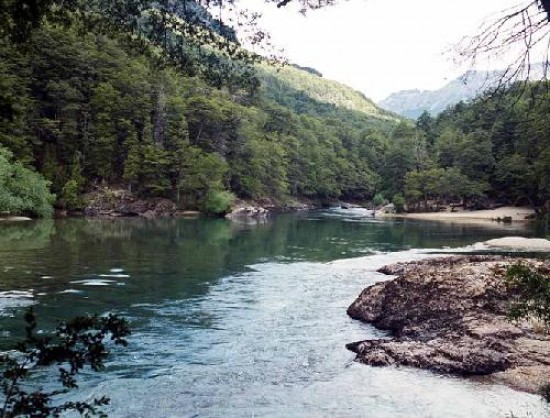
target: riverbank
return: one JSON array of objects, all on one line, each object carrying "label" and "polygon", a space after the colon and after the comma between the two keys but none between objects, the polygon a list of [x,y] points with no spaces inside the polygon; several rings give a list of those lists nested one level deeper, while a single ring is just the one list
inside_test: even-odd
[{"label": "riverbank", "polygon": [[[454,256],[404,263],[398,263],[381,268],[379,272],[399,276],[393,280],[377,283],[365,289],[347,310],[352,318],[373,324],[377,328],[390,331],[393,336],[389,339],[373,339],[348,344],[347,348],[356,353],[356,361],[375,366],[401,365],[425,369],[440,373],[467,376],[483,376],[487,381],[505,384],[514,388],[533,393],[538,391],[542,385],[547,383],[550,375],[550,334],[539,324],[529,321],[511,322],[506,316],[514,294],[506,286],[504,279],[506,268],[519,260],[498,256]],[[550,260],[520,259],[523,263],[536,267],[544,266],[550,269]]]},{"label": "riverbank", "polygon": [[509,223],[516,222],[526,222],[530,216],[536,215],[534,209],[527,207],[515,207],[509,206],[486,210],[477,210],[475,211],[465,210],[433,212],[397,214],[393,213],[383,213],[382,217],[390,217],[397,218],[454,222],[467,223],[505,222]]},{"label": "riverbank", "polygon": [[[82,209],[74,210],[56,210],[56,217],[79,216],[97,218],[141,217],[149,219],[171,217],[196,217],[206,214],[191,205],[192,210],[186,209],[184,204],[178,204],[174,201],[166,198],[140,198],[125,189],[120,189],[105,187],[96,190],[85,195],[82,200],[86,202]],[[326,202],[302,198],[298,199],[288,199],[284,201],[268,198],[253,200],[234,199],[228,212],[215,215],[237,220],[244,219],[264,218],[273,213],[292,212],[317,209],[326,206]]]},{"label": "riverbank", "polygon": [[0,216],[0,222],[21,222],[33,220],[31,218],[23,216],[12,216],[8,215],[6,216]]}]

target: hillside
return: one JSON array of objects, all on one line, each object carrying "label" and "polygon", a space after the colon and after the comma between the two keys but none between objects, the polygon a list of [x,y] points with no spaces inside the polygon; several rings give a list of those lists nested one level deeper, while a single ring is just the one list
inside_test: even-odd
[{"label": "hillside", "polygon": [[380,107],[412,119],[416,119],[425,111],[429,112],[433,117],[437,115],[448,107],[462,101],[467,101],[472,99],[494,84],[502,72],[470,71],[451,81],[441,88],[436,90],[420,90],[416,89],[399,91],[391,94],[389,96],[378,103]]},{"label": "hillside", "polygon": [[[87,24],[80,14],[67,13],[65,21],[53,21],[31,29],[26,39],[16,41],[5,35],[0,46],[0,175],[0,211],[41,216],[50,215],[52,203],[59,209],[78,210],[89,208],[92,197],[105,190],[146,201],[172,208],[222,214],[228,211],[236,198],[270,202],[280,206],[301,199],[329,202],[339,199],[362,202],[393,201],[397,208],[431,210],[430,202],[459,202],[471,208],[486,207],[490,198],[506,203],[526,202],[538,207],[548,200],[548,153],[545,103],[532,102],[527,96],[520,102],[504,92],[501,101],[478,100],[443,112],[438,118],[423,117],[415,124],[380,108],[362,94],[335,81],[325,80],[317,70],[293,66],[275,67],[251,62],[214,48],[198,49],[192,42],[181,45],[186,62],[171,62],[173,50],[163,53],[162,42],[147,42],[160,31],[142,33],[144,40],[137,45],[123,27],[115,31]],[[166,35],[166,48],[174,47]],[[107,201],[115,195],[98,196]],[[520,106],[512,112],[511,103]]]},{"label": "hillside", "polygon": [[[485,71],[470,70],[459,77],[451,81],[441,88],[436,90],[420,90],[416,89],[399,91],[393,93],[378,103],[380,107],[412,119],[416,119],[425,111],[429,112],[432,116],[436,116],[447,108],[461,101],[469,101],[480,95],[485,91],[496,85],[504,74],[505,70]],[[542,64],[535,64],[531,66],[529,78],[532,80],[538,80],[543,78],[543,68]]]},{"label": "hillside", "polygon": [[[264,65],[258,67],[259,76],[262,82],[262,88],[265,96],[281,105],[292,107],[297,113],[309,113],[326,114],[337,108],[360,113],[373,119],[397,121],[400,117],[379,107],[362,93],[355,90],[350,87],[336,81],[323,78],[320,72],[313,69],[295,65],[277,66]],[[312,101],[326,106],[320,106],[311,106]]]},{"label": "hillside", "polygon": [[264,65],[255,71],[245,63],[219,55],[189,54],[189,66],[158,65],[157,46],[145,44],[138,48],[119,33],[82,33],[79,17],[71,16],[75,23],[71,27],[55,24],[45,25],[31,31],[27,49],[5,38],[0,47],[0,75],[5,82],[1,97],[0,150],[6,148],[6,165],[21,164],[41,174],[47,182],[40,183],[43,190],[31,203],[11,204],[25,185],[0,184],[0,191],[8,196],[0,201],[0,206],[11,212],[42,215],[48,212],[36,207],[52,201],[49,191],[55,194],[55,204],[59,209],[78,210],[88,206],[90,193],[107,188],[125,190],[142,199],[170,199],[181,209],[195,209],[218,214],[227,211],[234,197],[245,199],[267,199],[280,203],[301,198],[327,201],[342,198],[358,200],[371,199],[380,179],[376,172],[379,156],[370,149],[373,141],[387,141],[399,120],[350,88],[322,78],[310,70],[285,67],[278,71]]}]

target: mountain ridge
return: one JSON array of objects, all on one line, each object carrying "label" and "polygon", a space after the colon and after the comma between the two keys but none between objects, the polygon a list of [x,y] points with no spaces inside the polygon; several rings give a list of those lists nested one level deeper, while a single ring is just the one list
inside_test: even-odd
[{"label": "mountain ridge", "polygon": [[[436,116],[447,108],[461,101],[468,101],[490,89],[495,87],[503,77],[506,77],[506,70],[469,70],[460,76],[450,81],[441,88],[432,90],[410,89],[402,90],[392,93],[384,99],[376,103],[382,108],[412,119],[417,119],[425,110],[433,116]],[[529,78],[533,80],[542,79],[544,74],[542,63],[538,63],[531,66]],[[525,79],[528,77],[519,77],[519,79]]]},{"label": "mountain ridge", "polygon": [[259,77],[262,81],[263,89],[271,99],[281,104],[287,104],[280,99],[288,100],[288,96],[294,96],[294,100],[298,102],[313,101],[354,112],[358,112],[375,119],[399,121],[399,116],[382,108],[363,93],[335,80],[324,78],[320,72],[315,69],[294,64],[280,67],[275,67],[263,64],[257,67]]}]

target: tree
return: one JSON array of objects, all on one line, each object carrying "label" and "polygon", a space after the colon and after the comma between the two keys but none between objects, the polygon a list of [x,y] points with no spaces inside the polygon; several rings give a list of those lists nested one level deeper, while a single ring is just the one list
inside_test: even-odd
[{"label": "tree", "polygon": [[13,214],[29,214],[41,217],[47,217],[51,216],[53,210],[52,206],[55,196],[49,192],[50,183],[43,178],[40,174],[25,167],[19,162],[14,162],[12,153],[0,146],[0,211],[7,212]]},{"label": "tree", "polygon": [[[502,11],[498,17],[487,22],[476,35],[466,37],[458,52],[462,58],[469,61],[472,66],[480,59],[496,56],[515,51],[515,56],[499,79],[497,85],[493,90],[498,91],[521,79],[529,80],[533,78],[534,64],[542,62],[542,74],[539,78],[546,78],[550,67],[549,51],[550,41],[550,0],[527,0],[512,8]],[[540,52],[535,51],[539,48]]]},{"label": "tree", "polygon": [[[508,289],[513,293],[513,300],[508,312],[508,316],[513,320],[518,320],[535,319],[541,321],[547,329],[550,327],[550,270],[545,266],[535,267],[526,265],[522,263],[516,263],[508,268],[506,274],[506,282]],[[539,388],[539,394],[548,402],[550,402],[550,381]]]},{"label": "tree", "polygon": [[[127,346],[126,338],[130,333],[127,322],[115,315],[78,317],[58,326],[53,334],[42,336],[36,334],[37,324],[36,316],[31,308],[25,315],[26,327],[26,338],[15,346],[14,350],[3,352],[0,356],[1,386],[4,397],[0,412],[0,418],[7,418],[19,416],[46,417],[57,416],[66,411],[75,411],[85,416],[97,415],[107,417],[100,408],[110,402],[108,397],[97,398],[87,401],[60,401],[59,397],[65,394],[71,389],[78,387],[76,377],[86,366],[95,371],[100,371],[104,366],[104,361],[109,353],[106,343],[108,339],[116,345]],[[59,373],[58,377],[62,389],[41,389],[35,376],[41,369],[53,374]]]},{"label": "tree", "polygon": [[409,203],[409,208],[411,208],[420,201],[422,200],[424,204],[424,210],[429,210],[429,199],[436,197],[446,197],[446,194],[440,189],[441,181],[445,174],[445,170],[441,168],[433,168],[428,170],[416,171],[412,171],[407,174],[405,181],[405,195]]}]

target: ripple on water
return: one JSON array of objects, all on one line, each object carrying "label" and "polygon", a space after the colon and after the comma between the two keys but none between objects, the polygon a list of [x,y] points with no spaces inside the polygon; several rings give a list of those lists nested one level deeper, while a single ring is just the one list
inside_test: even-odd
[{"label": "ripple on water", "polygon": [[[353,354],[343,347],[347,342],[368,338],[383,338],[387,334],[346,317],[345,310],[355,296],[367,285],[388,278],[374,271],[383,264],[427,257],[426,251],[407,251],[398,253],[379,253],[369,256],[326,263],[299,262],[293,263],[274,262],[252,265],[246,273],[224,277],[202,297],[141,306],[155,314],[147,328],[132,337],[131,351],[120,357],[117,378],[101,383],[92,391],[96,394],[108,393],[112,398],[110,417],[178,417],[195,416],[234,417],[251,416],[274,417],[375,417],[379,418],[440,417],[488,417],[524,416],[528,412],[537,418],[549,412],[536,396],[513,391],[503,386],[484,385],[469,380],[442,376],[409,368],[373,368],[353,362]],[[130,358],[132,367],[122,371]]]},{"label": "ripple on water", "polygon": [[74,284],[79,284],[85,286],[109,286],[117,283],[113,280],[101,279],[84,279],[82,280],[78,280],[72,281],[69,283]]},{"label": "ripple on water", "polygon": [[36,302],[34,299],[33,290],[19,291],[14,290],[12,291],[0,291],[0,316],[11,317],[13,316],[13,309],[26,307],[34,305]]}]

